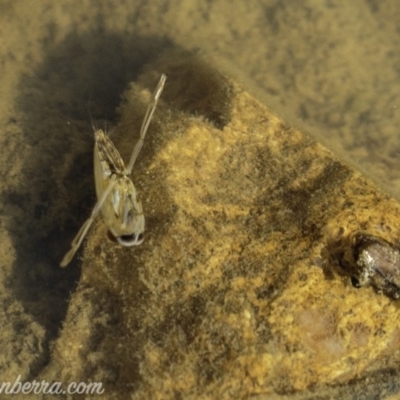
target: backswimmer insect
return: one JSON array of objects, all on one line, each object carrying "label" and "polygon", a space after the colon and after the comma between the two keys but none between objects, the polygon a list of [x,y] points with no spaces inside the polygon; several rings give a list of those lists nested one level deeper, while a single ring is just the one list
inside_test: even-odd
[{"label": "backswimmer insect", "polygon": [[94,150],[94,173],[97,201],[90,216],[84,223],[71,243],[71,248],[61,261],[60,266],[64,267],[69,264],[81,244],[97,215],[101,212],[105,223],[113,237],[123,246],[130,246],[139,245],[144,241],[145,220],[141,203],[138,197],[136,189],[130,177],[133,168],[139,153],[143,145],[144,139],[165,84],[166,75],[162,74],[145,114],[140,131],[140,137],[134,148],[127,167],[124,163],[118,151],[110,139],[103,130],[96,130],[94,134],[95,141]]}]

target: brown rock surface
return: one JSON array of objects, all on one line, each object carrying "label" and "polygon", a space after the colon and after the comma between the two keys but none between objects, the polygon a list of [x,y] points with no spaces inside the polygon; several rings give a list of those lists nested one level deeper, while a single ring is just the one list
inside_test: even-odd
[{"label": "brown rock surface", "polygon": [[178,58],[174,55],[165,57],[130,89],[121,108],[121,122],[112,136],[117,147],[123,149],[126,160],[134,143],[132,132],[137,132],[149,93],[142,90],[153,87],[161,70],[168,75],[168,81],[133,178],[142,199],[147,219],[146,241],[141,247],[123,248],[107,239],[106,228],[99,218],[85,248],[81,279],[71,299],[69,311],[60,337],[56,342],[46,377],[63,381],[90,380],[103,381],[109,396],[133,394],[135,398],[174,397],[178,392],[185,398],[244,398],[255,394],[289,393],[317,387],[343,385],[395,367],[399,361],[400,338],[398,303],[368,287],[357,290],[351,285],[349,276],[325,273],[335,262],[327,244],[336,228],[342,227],[349,232],[368,232],[396,243],[399,236],[400,208],[397,202],[382,193],[368,180],[336,159],[331,152],[299,131],[289,127],[237,85],[195,58]]}]

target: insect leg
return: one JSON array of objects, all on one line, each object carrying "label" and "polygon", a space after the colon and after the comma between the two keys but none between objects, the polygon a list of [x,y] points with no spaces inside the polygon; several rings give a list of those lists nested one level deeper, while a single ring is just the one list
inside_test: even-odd
[{"label": "insect leg", "polygon": [[62,260],[60,264],[61,267],[66,267],[71,261],[86,235],[94,220],[99,213],[107,197],[116,184],[116,176],[112,175],[110,184],[106,188],[101,197],[95,205],[90,216],[84,223],[73,240],[71,244],[71,249],[67,253]]},{"label": "insect leg", "polygon": [[146,113],[143,120],[140,132],[140,138],[135,146],[127,167],[125,172],[126,176],[130,174],[132,170],[138,155],[143,145],[144,139],[157,105],[159,99],[163,90],[167,76],[163,73],[153,94],[152,100],[148,106]]}]

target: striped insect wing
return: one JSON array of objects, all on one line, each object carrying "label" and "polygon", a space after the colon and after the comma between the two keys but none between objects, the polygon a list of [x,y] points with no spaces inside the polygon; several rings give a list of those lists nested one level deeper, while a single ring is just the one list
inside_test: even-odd
[{"label": "striped insect wing", "polygon": [[121,245],[128,246],[136,245],[142,243],[145,224],[143,212],[141,204],[137,197],[137,193],[135,187],[130,178],[125,175],[125,165],[118,151],[112,142],[103,131],[99,130],[95,134],[94,168],[96,193],[99,199],[111,181],[111,177],[115,176],[116,182],[101,209],[104,221],[110,232]]},{"label": "striped insect wing", "polygon": [[94,168],[95,182],[97,198],[99,199],[110,181],[111,174],[121,174],[125,169],[124,163],[118,151],[110,139],[102,130],[97,130],[95,134],[94,163]]}]

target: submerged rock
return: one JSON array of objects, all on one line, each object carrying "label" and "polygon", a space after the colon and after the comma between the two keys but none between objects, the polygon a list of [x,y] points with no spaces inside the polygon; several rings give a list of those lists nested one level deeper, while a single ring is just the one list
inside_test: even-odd
[{"label": "submerged rock", "polygon": [[347,396],[359,389],[350,382],[379,375],[381,382],[390,377],[383,372],[397,366],[400,359],[399,303],[367,286],[357,290],[351,285],[350,276],[340,270],[337,249],[347,244],[335,241],[338,230],[352,236],[361,231],[396,245],[399,237],[400,209],[398,203],[378,189],[371,181],[337,159],[331,152],[307,135],[287,125],[234,82],[197,58],[167,55],[151,67],[130,87],[120,108],[121,121],[111,138],[125,160],[129,159],[152,88],[162,72],[169,77],[132,176],[141,198],[146,218],[145,242],[140,246],[125,248],[107,239],[107,230],[101,218],[96,221],[84,248],[81,279],[73,295],[63,329],[53,348],[51,361],[42,377],[65,381],[103,381],[108,398],[120,396],[136,398],[171,398],[179,394],[184,398],[244,398],[260,394],[285,394],[330,386],[349,384]]}]

